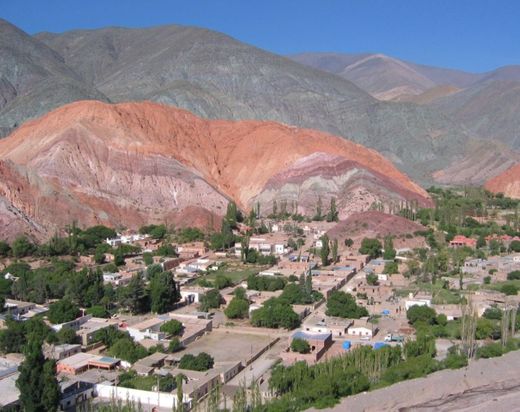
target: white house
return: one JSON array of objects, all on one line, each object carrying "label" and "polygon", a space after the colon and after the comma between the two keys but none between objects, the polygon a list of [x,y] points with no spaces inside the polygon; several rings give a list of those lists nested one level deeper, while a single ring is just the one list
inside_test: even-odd
[{"label": "white house", "polygon": [[127,331],[132,338],[137,342],[145,339],[160,340],[165,339],[166,334],[160,331],[160,326],[166,321],[157,317],[143,321],[131,326],[127,326]]},{"label": "white house", "polygon": [[405,306],[406,310],[407,310],[413,306],[417,305],[418,306],[426,306],[430,307],[431,305],[431,299],[410,299],[405,301]]}]

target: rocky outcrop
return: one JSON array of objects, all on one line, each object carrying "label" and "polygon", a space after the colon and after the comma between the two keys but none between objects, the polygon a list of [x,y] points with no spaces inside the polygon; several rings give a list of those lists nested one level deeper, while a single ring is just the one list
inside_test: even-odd
[{"label": "rocky outcrop", "polygon": [[167,221],[177,225],[216,226],[225,212],[228,201],[232,198],[242,209],[248,209],[257,201],[268,207],[273,200],[298,203],[302,213],[311,213],[319,196],[326,202],[335,196],[341,216],[346,216],[355,211],[368,209],[373,202],[415,201],[426,206],[430,201],[425,191],[396,169],[390,162],[373,150],[340,138],[320,132],[288,126],[272,122],[246,121],[206,121],[184,110],[149,102],[112,105],[93,101],[84,101],[67,105],[21,127],[0,143],[0,194],[32,221],[54,231],[76,220],[83,226],[100,223],[115,226],[135,227],[147,223]]},{"label": "rocky outcrop", "polygon": [[507,196],[513,198],[520,199],[520,164],[516,164],[516,165],[508,169],[504,172],[486,182],[485,188],[495,193],[502,193]]}]

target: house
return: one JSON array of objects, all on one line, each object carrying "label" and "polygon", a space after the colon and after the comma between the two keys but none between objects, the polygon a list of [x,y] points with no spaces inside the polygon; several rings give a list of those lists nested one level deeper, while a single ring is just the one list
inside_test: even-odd
[{"label": "house", "polygon": [[213,288],[198,286],[194,286],[192,287],[185,287],[181,288],[180,293],[182,299],[188,304],[195,303],[199,303],[203,295],[209,291]]},{"label": "house", "polygon": [[414,296],[411,292],[408,298],[405,302],[405,309],[407,310],[413,306],[426,306],[430,307],[431,303],[432,297],[428,295],[420,295],[418,294]]},{"label": "house", "polygon": [[348,328],[347,333],[350,335],[362,337],[367,337],[372,338],[377,331],[376,327],[368,323],[368,320],[363,318],[358,320],[354,320],[353,325]]},{"label": "house", "polygon": [[61,394],[60,399],[60,406],[61,410],[80,410],[77,407],[84,404],[95,396],[94,384],[90,382],[65,380],[60,383],[60,390]]},{"label": "house", "polygon": [[76,354],[81,352],[81,345],[77,344],[62,344],[60,345],[45,345],[43,352],[46,359],[60,360],[66,358],[70,357]]},{"label": "house", "polygon": [[36,303],[15,300],[11,299],[6,299],[4,309],[10,314],[14,317],[20,316],[25,314],[36,307]]},{"label": "house", "polygon": [[164,319],[157,317],[153,317],[155,318],[148,319],[127,327],[127,331],[132,338],[137,342],[138,342],[147,338],[158,341],[162,340],[166,338],[166,334],[160,331],[160,328],[165,321]]},{"label": "house", "polygon": [[59,360],[56,367],[57,373],[76,375],[92,368],[99,369],[111,370],[120,364],[120,360],[115,358],[107,357],[86,353],[78,353],[70,357]]},{"label": "house", "polygon": [[464,247],[475,248],[476,246],[477,241],[474,239],[461,235],[456,235],[450,242],[450,247],[455,248]]},{"label": "house", "polygon": [[349,327],[353,324],[353,320],[334,317],[318,317],[314,316],[309,319],[302,325],[302,329],[307,332],[316,333],[331,333],[333,337],[343,337],[347,332]]},{"label": "house", "polygon": [[96,336],[99,331],[108,328],[117,328],[118,323],[116,320],[101,318],[89,317],[86,321],[81,324],[77,330],[76,334],[80,337],[81,343],[83,346],[87,346],[91,344],[95,341]]},{"label": "house", "polygon": [[[299,361],[305,361],[310,364],[317,362],[333,344],[331,333],[315,333],[304,331],[298,331],[289,337],[289,344],[287,349],[280,354],[285,364],[286,363],[293,363]],[[298,339],[306,341],[310,347],[310,352],[306,354],[291,351],[290,347],[293,340]]]},{"label": "house", "polygon": [[208,250],[203,242],[191,242],[193,243],[188,243],[177,246],[177,252],[181,258],[186,258],[188,259],[202,256],[208,252]]}]

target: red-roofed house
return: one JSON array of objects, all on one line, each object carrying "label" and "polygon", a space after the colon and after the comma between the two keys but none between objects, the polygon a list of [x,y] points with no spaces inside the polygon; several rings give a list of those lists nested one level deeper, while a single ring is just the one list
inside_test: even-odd
[{"label": "red-roofed house", "polygon": [[455,248],[462,247],[466,247],[475,248],[476,246],[477,241],[474,239],[461,235],[458,235],[454,237],[454,238],[450,243],[450,247]]}]

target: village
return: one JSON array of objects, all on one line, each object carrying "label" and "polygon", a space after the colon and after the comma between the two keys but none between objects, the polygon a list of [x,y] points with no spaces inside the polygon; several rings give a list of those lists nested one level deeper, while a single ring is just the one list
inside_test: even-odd
[{"label": "village", "polygon": [[[376,350],[389,346],[401,346],[416,339],[417,326],[410,316],[411,308],[428,307],[435,316],[434,327],[444,328],[436,336],[436,358],[442,360],[448,356],[452,347],[461,343],[460,322],[470,308],[480,320],[493,311],[517,308],[520,301],[519,295],[491,286],[520,278],[520,253],[514,251],[520,243],[518,236],[492,235],[487,238],[484,248],[499,240],[503,253],[476,257],[477,238],[455,235],[445,246],[455,254],[465,249],[456,274],[439,273],[439,280],[428,281],[415,274],[417,260],[431,249],[424,233],[379,233],[362,230],[356,236],[336,231],[337,221],[298,221],[265,218],[261,221],[262,233],[255,233],[252,228],[261,224],[232,223],[233,240],[215,250],[207,240],[186,239],[181,243],[161,234],[130,231],[123,231],[103,240],[97,250],[107,251],[78,256],[74,270],[98,270],[103,287],[114,291],[114,297],[140,279],[153,290],[153,274],[166,273],[178,297],[166,310],[147,310],[143,314],[131,309],[102,311],[79,307],[71,319],[53,324],[52,308],[62,304],[60,311],[70,310],[63,300],[51,299],[40,302],[6,298],[0,324],[7,331],[35,319],[43,319],[58,339],[44,344],[43,351],[45,358],[54,360],[61,392],[60,404],[63,410],[72,410],[85,402],[108,403],[114,399],[135,402],[147,410],[170,410],[182,404],[187,409],[209,400],[216,388],[231,403],[238,392],[255,384],[263,400],[274,397],[269,383],[273,366],[280,364],[290,366],[302,360],[311,365],[340,357],[358,347],[368,346]],[[3,354],[0,360],[0,392],[13,394],[5,405],[16,405],[18,392],[14,384],[24,355],[14,352]],[[22,281],[18,273],[10,273],[20,262],[15,258],[3,258],[2,279],[12,285]],[[27,257],[22,259],[32,270],[45,265],[43,258]],[[372,220],[389,216],[379,212],[370,212]],[[453,271],[454,267],[448,263],[445,272]],[[481,336],[482,344],[491,337]],[[124,257],[117,252],[125,247]]]}]

